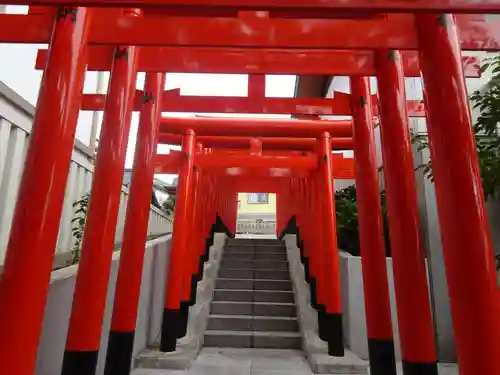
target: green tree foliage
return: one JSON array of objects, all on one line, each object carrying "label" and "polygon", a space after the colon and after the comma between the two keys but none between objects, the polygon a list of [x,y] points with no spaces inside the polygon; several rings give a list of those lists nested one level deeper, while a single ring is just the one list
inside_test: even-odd
[{"label": "green tree foliage", "polygon": [[171,194],[163,204],[163,209],[168,215],[172,215],[174,211],[175,207],[176,200],[176,196]]},{"label": "green tree foliage", "polygon": [[[484,89],[474,91],[470,97],[472,108],[479,111],[479,115],[473,126],[473,130],[475,138],[478,156],[480,171],[485,198],[489,199],[497,193],[500,187],[500,138],[497,127],[500,121],[500,55],[496,54],[483,60],[481,67],[482,72],[488,70],[492,72],[493,76],[490,82]],[[413,133],[412,140],[417,146],[417,150],[421,151],[429,148],[428,140],[426,135],[417,135]],[[426,177],[433,180],[432,167],[432,162],[431,161],[418,167],[423,169]]]},{"label": "green tree foliage", "polygon": [[[500,138],[498,128],[500,120],[500,54],[495,54],[483,60],[480,68],[481,74],[488,70],[492,73],[492,77],[487,86],[481,90],[474,91],[470,97],[472,108],[480,112],[473,126],[473,130],[475,138],[480,172],[485,199],[488,200],[497,194],[500,188]],[[412,134],[412,141],[416,144],[419,151],[426,150],[429,146],[426,135],[418,135]],[[432,167],[432,161],[418,167],[422,168],[426,177],[433,180]],[[500,255],[496,255],[497,270],[500,270]]]},{"label": "green tree foliage", "polygon": [[[356,194],[356,188],[354,184],[350,186],[338,191],[335,194],[336,220],[338,243],[339,248],[348,252],[352,255],[356,256],[360,255],[358,212]],[[385,198],[385,191],[380,194],[381,200],[386,248],[386,255],[390,257],[390,252],[388,232]]]},{"label": "green tree foliage", "polygon": [[89,203],[90,197],[90,193],[86,193],[78,200],[73,203],[73,208],[76,210],[72,219],[72,234],[75,240],[75,242],[72,249],[73,253],[72,264],[78,263],[81,255],[81,248],[83,237],[86,219]]}]

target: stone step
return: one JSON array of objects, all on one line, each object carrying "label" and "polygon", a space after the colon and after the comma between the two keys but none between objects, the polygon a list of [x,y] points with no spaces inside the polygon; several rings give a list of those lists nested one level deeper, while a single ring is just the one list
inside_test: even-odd
[{"label": "stone step", "polygon": [[223,256],[223,261],[231,261],[235,260],[244,261],[251,261],[255,260],[262,261],[280,261],[287,262],[287,257],[286,253],[266,253],[244,252],[225,252]]},{"label": "stone step", "polygon": [[292,291],[292,285],[291,281],[287,280],[283,280],[241,279],[221,278],[216,279],[216,289],[233,289],[254,290],[277,291]]},{"label": "stone step", "polygon": [[263,348],[286,349],[301,349],[301,335],[297,332],[276,332],[244,331],[209,330],[206,330],[204,338],[204,345],[210,347],[226,347],[249,348]]},{"label": "stone step", "polygon": [[255,251],[255,247],[252,245],[230,245],[226,244],[225,249],[225,253],[229,251],[246,252],[253,252]]},{"label": "stone step", "polygon": [[289,266],[287,261],[276,261],[262,260],[259,258],[248,261],[238,260],[228,260],[223,258],[220,264],[220,269],[235,269],[258,270],[288,270]]},{"label": "stone step", "polygon": [[256,252],[267,253],[272,252],[276,252],[280,253],[285,252],[286,254],[286,247],[284,246],[278,245],[280,246],[256,246],[255,249]]},{"label": "stone step", "polygon": [[277,239],[263,239],[237,238],[227,239],[227,243],[232,244],[259,244],[257,245],[266,244],[283,244],[285,243],[281,240]]},{"label": "stone step", "polygon": [[286,248],[272,248],[266,249],[256,248],[256,249],[248,247],[244,248],[238,247],[237,248],[231,247],[227,247],[224,251],[224,257],[229,254],[230,255],[243,253],[247,255],[251,255],[253,259],[254,258],[260,258],[264,254],[275,254],[286,255]]},{"label": "stone step", "polygon": [[211,314],[226,315],[244,315],[267,316],[296,317],[296,308],[294,303],[280,303],[276,302],[272,303],[268,302],[253,302],[213,301],[211,305]]},{"label": "stone step", "polygon": [[293,292],[289,291],[274,291],[242,290],[220,289],[216,289],[214,293],[213,301],[228,301],[251,302],[275,302],[294,303],[294,297]]},{"label": "stone step", "polygon": [[278,280],[289,281],[290,279],[289,271],[262,270],[255,270],[233,269],[220,269],[219,272],[219,277],[224,278],[234,278],[247,279]]},{"label": "stone step", "polygon": [[227,239],[227,244],[249,244],[253,245],[254,244],[254,240],[252,239],[243,239],[239,238],[241,239]]},{"label": "stone step", "polygon": [[225,330],[248,331],[260,331],[283,332],[298,332],[298,323],[297,318],[293,317],[258,316],[242,315],[209,315],[208,330]]},{"label": "stone step", "polygon": [[284,241],[283,240],[275,239],[254,239],[254,243],[257,245],[267,245],[280,244],[284,245]]}]

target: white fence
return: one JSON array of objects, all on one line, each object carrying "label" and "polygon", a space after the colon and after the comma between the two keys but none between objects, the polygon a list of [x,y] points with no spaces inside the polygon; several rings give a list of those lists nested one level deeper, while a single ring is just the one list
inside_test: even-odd
[{"label": "white fence", "polygon": [[276,221],[271,222],[254,220],[238,220],[237,225],[237,233],[240,234],[272,234],[272,235],[276,234]]},{"label": "white fence", "polygon": [[[12,221],[18,188],[24,164],[24,160],[31,130],[34,107],[1,82],[0,83],[0,265],[3,262]],[[71,221],[74,214],[73,202],[79,199],[90,190],[94,168],[91,155],[87,147],[77,140],[73,151],[65,197],[58,240],[56,249],[57,253],[70,251],[74,244]],[[171,232],[172,228],[170,221],[161,210],[151,205],[148,234],[152,235]],[[128,193],[128,189],[123,187],[121,197],[119,216],[116,234],[115,242],[121,242],[123,231]]]}]

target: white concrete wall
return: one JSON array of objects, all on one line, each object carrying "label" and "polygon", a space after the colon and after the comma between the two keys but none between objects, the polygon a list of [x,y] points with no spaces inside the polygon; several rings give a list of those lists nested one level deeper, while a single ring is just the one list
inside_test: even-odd
[{"label": "white concrete wall", "polygon": [[[361,258],[353,256],[345,252],[341,251],[339,255],[339,261],[341,280],[341,296],[342,300],[344,339],[347,347],[362,359],[368,359],[366,318]],[[397,320],[397,313],[394,284],[394,280],[392,262],[392,258],[386,258],[392,321],[396,358],[400,361],[401,357],[399,334]]]},{"label": "white concrete wall", "polygon": [[[51,375],[60,374],[61,370],[73,295],[78,265],[74,265],[53,272],[50,284],[50,288],[45,313],[35,375]],[[165,292],[165,283],[171,243],[171,236],[169,235],[148,242],[146,246],[136,331],[133,355],[136,356],[141,350],[157,341],[161,332],[161,323]],[[107,296],[105,314],[102,329],[101,342],[98,363],[97,375],[103,375],[114,296],[120,252],[114,252]]]},{"label": "white concrete wall", "polygon": [[[353,256],[345,252],[341,251],[339,255],[340,277],[343,316],[344,340],[348,348],[362,359],[368,359],[368,346],[366,326],[366,316],[361,258]],[[392,329],[394,337],[394,345],[396,353],[396,359],[401,361],[401,351],[399,339],[399,334],[396,303],[396,296],[394,288],[394,278],[391,258],[386,258],[387,264],[387,276],[389,287],[389,295],[391,303],[391,307]],[[450,342],[443,341],[442,344],[446,346],[453,345],[453,336]]]},{"label": "white concrete wall", "polygon": [[[368,350],[365,306],[361,259],[344,252],[340,252],[340,259],[341,291],[343,315],[344,340],[348,348],[362,359],[369,360]],[[394,281],[392,267],[392,259],[387,257],[387,269],[391,307],[391,313],[396,354],[397,359],[401,359],[399,336],[397,321],[397,313],[395,301]]]}]

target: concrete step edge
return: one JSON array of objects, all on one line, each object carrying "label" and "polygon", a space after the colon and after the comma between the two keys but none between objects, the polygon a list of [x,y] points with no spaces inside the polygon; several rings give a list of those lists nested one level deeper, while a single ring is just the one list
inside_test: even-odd
[{"label": "concrete step edge", "polygon": [[229,278],[219,277],[215,280],[222,280],[226,281],[230,280],[239,281],[248,281],[248,280],[260,282],[284,282],[291,283],[291,281],[289,280],[263,279],[241,279]]},{"label": "concrete step edge", "polygon": [[290,270],[286,269],[268,269],[242,268],[232,268],[224,267],[224,265],[222,263],[220,266],[220,269],[235,271],[256,271],[275,272],[287,272]]},{"label": "concrete step edge", "polygon": [[[263,255],[267,255],[268,254],[284,256],[287,254],[286,251],[280,252],[274,252],[260,251],[256,251],[252,253],[254,254],[253,258],[259,258]],[[225,255],[230,254],[228,255],[240,254],[245,253],[247,256],[249,252],[232,251],[228,251],[224,253]]]},{"label": "concrete step edge", "polygon": [[285,291],[280,290],[274,291],[276,290],[264,290],[244,289],[231,289],[215,288],[214,291],[225,292],[243,292],[268,293],[270,294],[275,293],[279,293],[294,294],[293,291],[289,291],[285,290]]},{"label": "concrete step edge", "polygon": [[265,305],[282,306],[291,306],[295,307],[296,305],[295,303],[277,302],[264,302],[244,301],[212,301],[212,304],[231,304],[235,305],[242,304]]},{"label": "concrete step edge", "polygon": [[217,319],[230,319],[253,320],[262,320],[285,321],[296,321],[299,319],[296,317],[277,316],[273,316],[259,315],[260,316],[252,315],[230,315],[214,314],[210,314],[208,319],[212,318]]},{"label": "concrete step edge", "polygon": [[244,262],[263,263],[270,263],[268,262],[277,263],[284,263],[288,264],[288,260],[273,260],[261,259],[257,259],[253,258],[248,260],[238,259],[233,259],[227,260],[229,259],[224,259],[224,257],[222,257],[221,264],[225,263],[226,262]]},{"label": "concrete step edge", "polygon": [[210,335],[216,336],[217,335],[221,335],[240,336],[252,336],[254,331],[241,331],[233,330],[235,331],[229,330],[211,330],[207,329],[206,331],[205,329],[205,336]]},{"label": "concrete step edge", "polygon": [[214,336],[218,335],[237,336],[250,336],[271,337],[271,336],[278,337],[301,338],[301,332],[275,331],[249,331],[215,330],[206,330],[204,335],[210,335]]}]

